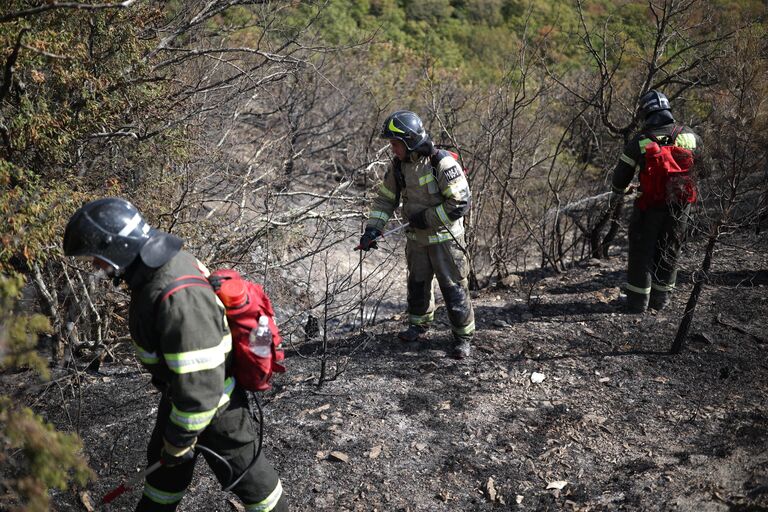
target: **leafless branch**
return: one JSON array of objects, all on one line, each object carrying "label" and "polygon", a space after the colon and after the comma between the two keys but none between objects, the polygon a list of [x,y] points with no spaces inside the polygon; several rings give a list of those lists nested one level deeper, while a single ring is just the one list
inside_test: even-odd
[{"label": "leafless branch", "polygon": [[77,2],[51,2],[35,7],[10,13],[0,16],[0,24],[17,19],[29,17],[48,11],[58,9],[65,9],[91,11],[109,9],[123,9],[129,7],[138,0],[126,0],[119,3],[88,4]]}]

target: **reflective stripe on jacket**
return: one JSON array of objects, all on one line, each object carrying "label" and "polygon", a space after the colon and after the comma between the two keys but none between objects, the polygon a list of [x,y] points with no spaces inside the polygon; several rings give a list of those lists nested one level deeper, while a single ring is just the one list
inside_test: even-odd
[{"label": "reflective stripe on jacket", "polygon": [[370,209],[367,226],[383,231],[386,224],[393,214],[401,197],[405,219],[426,209],[425,219],[429,227],[425,229],[407,228],[407,237],[421,245],[428,245],[448,241],[460,236],[464,233],[463,217],[470,208],[471,195],[467,179],[459,163],[451,155],[444,155],[433,172],[429,156],[419,156],[413,161],[401,162],[400,166],[405,184],[401,191],[398,185],[394,163],[390,164]]},{"label": "reflective stripe on jacket", "polygon": [[158,269],[150,269],[143,266],[130,275],[128,281],[131,288],[130,323],[131,333],[138,358],[158,382],[166,386],[172,405],[165,437],[171,444],[187,447],[212,420],[220,408],[227,405],[235,383],[231,377],[227,378],[231,359],[232,341],[223,306],[210,287],[190,286],[177,291],[160,301],[160,295],[169,283],[182,276],[199,275],[208,271],[190,254],[182,250],[167,263]]}]

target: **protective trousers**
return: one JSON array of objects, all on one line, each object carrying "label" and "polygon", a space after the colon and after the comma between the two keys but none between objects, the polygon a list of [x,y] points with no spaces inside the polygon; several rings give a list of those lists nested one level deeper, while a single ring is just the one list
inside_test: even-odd
[{"label": "protective trousers", "polygon": [[626,289],[629,311],[642,312],[649,306],[660,310],[668,302],[670,292],[675,289],[677,273],[677,264],[690,212],[690,205],[670,205],[672,206],[653,207],[643,210],[635,206],[629,223],[629,244],[627,282]]},{"label": "protective trousers", "polygon": [[[258,432],[247,405],[247,397],[241,388],[235,386],[229,407],[215,418],[198,438],[198,443],[209,448],[225,459],[232,467],[233,478],[238,478],[251,463],[258,447]],[[242,501],[247,511],[287,511],[286,501],[282,495],[282,488],[277,474],[262,452],[247,474],[232,490]],[[143,495],[135,511],[175,511],[192,479],[195,462],[169,467],[162,467],[147,476]],[[159,405],[156,423],[148,446],[147,457],[149,466],[159,460],[163,441],[163,434],[171,408],[169,397],[164,393]],[[205,452],[201,452],[222,486],[229,485],[229,472],[222,462]]]},{"label": "protective trousers", "polygon": [[465,255],[458,244],[463,244],[463,235],[455,240],[422,246],[413,240],[408,240],[406,247],[406,255],[408,271],[408,300],[409,322],[413,325],[426,326],[433,320],[435,307],[433,291],[433,278],[437,278],[446,306],[453,333],[456,338],[471,338],[475,330],[474,314],[468,288],[469,265]]}]

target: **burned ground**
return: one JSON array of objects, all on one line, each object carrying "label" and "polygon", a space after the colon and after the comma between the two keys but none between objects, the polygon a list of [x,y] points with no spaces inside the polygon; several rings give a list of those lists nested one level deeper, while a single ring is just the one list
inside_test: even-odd
[{"label": "burned ground", "polygon": [[[444,357],[449,345],[444,309],[424,346],[404,346],[395,339],[401,320],[386,321],[368,333],[332,341],[333,361],[346,366],[340,376],[318,388],[319,359],[298,354],[312,352],[312,342],[287,348],[288,373],[277,377],[274,389],[260,397],[266,426],[265,450],[278,469],[293,510],[427,511],[480,510],[651,510],[719,511],[768,510],[768,367],[764,355],[768,342],[768,263],[765,254],[726,246],[716,257],[713,283],[704,293],[686,349],[678,356],[667,355],[691,284],[692,273],[683,273],[674,303],[668,311],[637,316],[621,314],[619,293],[625,260],[590,261],[563,274],[527,274],[521,287],[487,289],[474,297],[478,329],[474,357],[464,362]],[[145,445],[159,397],[125,345],[123,363],[104,363],[97,372],[58,375],[54,383],[31,387],[26,372],[3,376],[3,390],[26,402],[61,429],[77,429],[84,441],[86,454],[98,477],[87,489],[54,493],[54,510],[83,510],[82,491],[97,499],[143,465]],[[199,463],[198,474],[180,510],[237,510],[236,499],[222,492],[204,463]],[[112,504],[112,510],[133,510],[138,490]],[[532,383],[533,371],[544,375],[542,383]],[[692,268],[699,257],[693,254],[686,266]]]}]

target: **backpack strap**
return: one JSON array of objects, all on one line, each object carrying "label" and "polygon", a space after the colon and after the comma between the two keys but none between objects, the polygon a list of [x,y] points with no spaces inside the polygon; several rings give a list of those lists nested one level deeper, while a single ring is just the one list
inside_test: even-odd
[{"label": "backpack strap", "polygon": [[405,180],[404,175],[402,169],[402,163],[397,157],[393,157],[393,169],[395,176],[396,185],[395,198],[396,208],[400,203],[401,193],[405,186]]},{"label": "backpack strap", "polygon": [[188,275],[183,275],[169,283],[161,292],[156,302],[155,308],[156,312],[159,310],[161,304],[167,300],[172,295],[178,291],[189,287],[200,286],[213,289],[213,287],[208,280],[208,279],[202,276]]},{"label": "backpack strap", "polygon": [[681,125],[676,125],[670,135],[670,141],[669,145],[674,146],[676,142],[677,137],[680,135],[683,130],[683,126]]},{"label": "backpack strap", "polygon": [[[430,159],[431,172],[435,180],[437,180],[437,170],[442,159],[449,156],[452,156],[449,151],[442,149],[436,148],[429,157]],[[402,168],[402,163],[398,158],[394,158],[393,165],[398,190],[396,192],[396,202],[399,204],[400,191],[405,188],[405,180]]]},{"label": "backpack strap", "polygon": [[430,163],[433,176],[437,180],[436,172],[439,167],[441,160],[451,155],[450,152],[444,149],[436,149],[430,156]]},{"label": "backpack strap", "polygon": [[676,137],[681,133],[683,129],[683,125],[674,125],[672,132],[667,136],[669,141],[670,142],[665,143],[660,140],[655,136],[649,133],[643,133],[643,135],[659,145],[660,146],[671,146],[675,145]]}]

